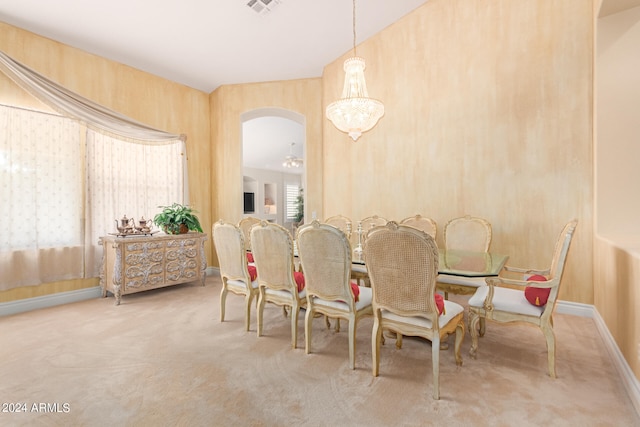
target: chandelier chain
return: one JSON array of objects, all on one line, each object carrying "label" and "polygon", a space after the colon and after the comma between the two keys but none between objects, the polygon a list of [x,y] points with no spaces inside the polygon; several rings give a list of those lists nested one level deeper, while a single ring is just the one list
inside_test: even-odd
[{"label": "chandelier chain", "polygon": [[356,0],[353,0],[353,9],[352,13],[353,17],[352,16],[353,26],[353,48],[354,56],[357,56],[356,49]]}]

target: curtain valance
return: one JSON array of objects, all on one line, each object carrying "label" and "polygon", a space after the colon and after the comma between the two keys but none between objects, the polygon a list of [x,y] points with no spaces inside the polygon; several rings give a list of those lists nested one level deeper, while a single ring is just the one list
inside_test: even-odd
[{"label": "curtain valance", "polygon": [[22,88],[59,113],[77,120],[97,132],[138,143],[153,143],[158,144],[175,142],[179,140],[186,141],[186,135],[171,134],[148,126],[115,111],[111,110],[67,89],[16,61],[0,50],[0,70]]}]

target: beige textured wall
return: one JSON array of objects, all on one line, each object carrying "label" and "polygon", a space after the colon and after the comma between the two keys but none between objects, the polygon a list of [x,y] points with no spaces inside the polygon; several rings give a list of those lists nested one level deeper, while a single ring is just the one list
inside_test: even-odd
[{"label": "beige textured wall", "polygon": [[[189,168],[190,202],[199,212],[204,228],[211,229],[211,203],[212,197],[210,173],[210,146],[208,94],[163,79],[103,58],[98,57],[0,22],[0,49],[13,58],[66,87],[90,99],[154,127],[174,133],[183,133],[187,135],[187,152]],[[19,288],[0,293],[0,302],[9,301],[98,285],[96,279],[46,283],[39,286]],[[40,107],[40,103],[10,81],[4,74],[0,73],[0,104]],[[208,262],[212,263],[212,243],[207,248]]]},{"label": "beige textured wall", "polygon": [[305,129],[306,135],[306,157],[305,210],[309,212],[320,210],[322,189],[322,129],[323,115],[321,97],[321,78],[251,84],[221,86],[210,95],[211,114],[212,160],[214,167],[211,186],[217,191],[213,216],[214,222],[219,219],[236,223],[243,217],[242,180],[243,174],[241,128],[241,114],[257,109],[268,108],[277,108],[294,111],[306,117]]},{"label": "beige textured wall", "polygon": [[640,155],[638,115],[638,106],[640,99],[640,58],[638,54],[638,46],[640,42],[640,6],[598,20],[597,73],[597,136],[596,157],[597,161],[596,176],[597,235],[595,245],[594,280],[594,303],[621,351],[636,376],[640,381],[640,268],[640,223],[638,217],[640,202],[638,159]]},{"label": "beige textured wall", "polygon": [[[385,102],[386,113],[377,126],[354,143],[324,119],[323,217],[340,213],[356,219],[375,214],[398,220],[417,212],[435,219],[440,228],[452,217],[468,214],[484,217],[492,223],[494,234],[492,250],[510,255],[510,264],[535,267],[548,267],[555,240],[565,223],[574,217],[580,220],[570,254],[560,299],[593,304],[592,260],[593,196],[592,167],[592,107],[593,4],[582,0],[551,1],[528,0],[431,0],[416,11],[359,46],[357,52],[367,61],[366,77],[370,95]],[[342,58],[324,68],[323,92],[325,104],[340,96],[343,79]]]}]

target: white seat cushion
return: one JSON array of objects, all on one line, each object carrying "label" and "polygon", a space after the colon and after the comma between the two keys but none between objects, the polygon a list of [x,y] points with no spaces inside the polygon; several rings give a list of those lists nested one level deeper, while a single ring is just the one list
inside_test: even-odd
[{"label": "white seat cushion", "polygon": [[354,264],[356,263],[352,264],[352,269],[350,269],[354,272],[363,273],[368,273],[368,272],[365,265],[361,264]]},{"label": "white seat cushion", "polygon": [[[387,319],[402,323],[428,328],[432,328],[432,322],[426,318],[420,317],[408,317],[400,316],[383,309],[381,314],[383,319]],[[445,306],[444,314],[440,315],[438,319],[440,328],[444,326],[455,316],[463,312],[464,308],[460,305],[454,302],[448,300],[444,300]]]},{"label": "white seat cushion", "polygon": [[[494,296],[492,302],[495,311],[501,311],[526,315],[540,317],[544,310],[544,307],[538,307],[529,303],[524,296],[524,292],[519,290],[501,287],[494,287]],[[469,299],[468,303],[470,307],[483,307],[489,288],[488,286],[478,288],[473,296]]]},{"label": "white seat cushion", "polygon": [[[358,311],[370,305],[372,301],[372,289],[367,287],[358,286],[360,290],[358,303],[356,301],[356,310]],[[345,302],[335,301],[328,301],[324,300],[317,298],[319,299],[315,299],[314,304],[320,306],[332,307],[346,311],[348,311],[348,306]]]},{"label": "white seat cushion", "polygon": [[[243,280],[235,279],[233,280],[229,280],[227,281],[227,285],[230,290],[237,290],[241,291],[246,292],[247,288],[245,283]],[[255,280],[251,282],[251,284],[252,288],[257,289],[258,287],[258,282],[259,281]]]},{"label": "white seat cushion", "polygon": [[442,274],[437,275],[437,282],[448,284],[460,285],[474,287],[478,287],[486,285],[485,277],[469,277],[452,275]]},{"label": "white seat cushion", "polygon": [[[287,298],[287,297],[291,298],[291,293],[287,291],[283,290],[275,290],[268,288],[266,288],[266,292],[264,292],[268,295],[278,295],[283,298]],[[306,288],[299,292],[299,298],[303,299],[306,298]]]}]

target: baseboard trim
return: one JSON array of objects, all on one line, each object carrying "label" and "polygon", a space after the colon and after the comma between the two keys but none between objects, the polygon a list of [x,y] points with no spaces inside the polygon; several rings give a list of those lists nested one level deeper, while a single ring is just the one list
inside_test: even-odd
[{"label": "baseboard trim", "polygon": [[72,303],[94,298],[98,298],[103,294],[100,285],[95,287],[87,288],[47,295],[36,297],[15,301],[0,303],[0,316],[6,316],[34,310]]},{"label": "baseboard trim", "polygon": [[639,416],[640,414],[640,383],[624,357],[601,316],[594,307],[594,319],[597,328],[601,336],[605,342],[606,347],[622,380],[629,397]]},{"label": "baseboard trim", "polygon": [[637,413],[640,415],[640,383],[631,369],[606,325],[606,324],[595,307],[596,306],[565,301],[558,301],[556,307],[556,313],[574,315],[584,317],[593,318],[597,329],[604,342],[606,348],[621,379],[629,397]]}]

